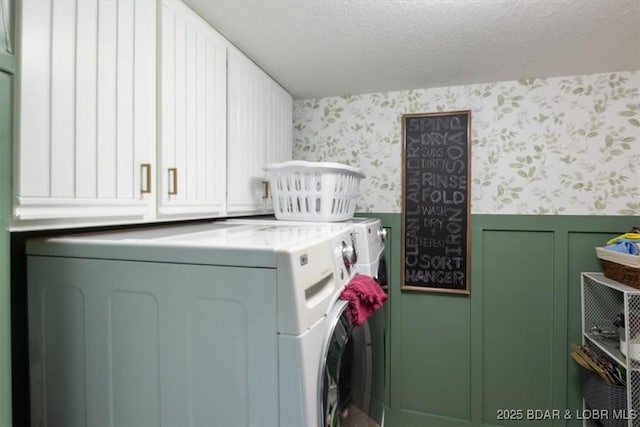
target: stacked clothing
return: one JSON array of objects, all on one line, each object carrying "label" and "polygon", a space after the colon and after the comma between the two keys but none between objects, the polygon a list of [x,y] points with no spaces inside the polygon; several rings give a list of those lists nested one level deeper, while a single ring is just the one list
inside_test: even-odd
[{"label": "stacked clothing", "polygon": [[640,251],[640,227],[635,227],[628,232],[609,240],[606,244],[605,249],[632,255],[639,255]]}]

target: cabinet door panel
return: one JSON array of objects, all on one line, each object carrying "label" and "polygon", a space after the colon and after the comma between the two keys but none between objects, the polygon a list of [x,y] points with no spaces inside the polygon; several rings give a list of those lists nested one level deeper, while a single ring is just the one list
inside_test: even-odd
[{"label": "cabinet door panel", "polygon": [[[266,163],[276,163],[286,161],[292,159],[292,96],[287,92],[274,81],[270,81],[268,87],[268,104],[269,124],[267,132],[267,138]],[[272,210],[272,198],[267,199],[267,207]]]},{"label": "cabinet door panel", "polygon": [[164,216],[179,216],[184,217],[221,215],[225,214],[226,145],[226,41],[202,19],[181,2],[163,1],[161,8],[161,116],[162,130],[160,148],[160,182],[159,213]]},{"label": "cabinet door panel", "polygon": [[60,223],[70,219],[103,217],[99,222],[140,219],[153,213],[153,198],[141,192],[141,163],[153,164],[155,148],[155,32],[156,6],[154,2],[138,0],[34,1],[21,1],[18,16],[21,21],[20,60],[18,156],[19,162],[16,179],[17,206],[14,214],[17,221],[55,220]]},{"label": "cabinet door panel", "polygon": [[269,87],[269,98],[270,126],[268,134],[269,139],[268,143],[267,158],[268,163],[291,160],[292,156],[292,96],[275,82],[270,82]]},{"label": "cabinet door panel", "polygon": [[51,166],[50,189],[51,197],[74,197],[74,119],[75,108],[74,101],[75,71],[74,63],[75,55],[75,1],[62,0],[57,2],[52,2],[51,61],[51,137],[50,141],[51,155],[50,162]]},{"label": "cabinet door panel", "polygon": [[29,29],[22,32],[21,41],[21,48],[22,62],[31,65],[21,67],[20,86],[21,105],[20,112],[21,120],[19,136],[20,140],[19,151],[19,162],[20,182],[19,195],[25,197],[49,197],[50,157],[50,76],[49,71],[51,52],[51,13],[52,3],[48,0],[34,0],[21,3],[22,13],[22,26]]},{"label": "cabinet door panel", "polygon": [[76,138],[80,141],[87,141],[76,146],[75,176],[82,177],[76,181],[76,197],[81,198],[95,198],[97,194],[97,176],[96,172],[97,154],[95,141],[97,129],[97,64],[98,52],[96,48],[98,41],[97,25],[98,19],[98,0],[88,0],[77,3],[77,46],[76,53],[77,57],[76,100],[76,105],[83,105],[76,111]]},{"label": "cabinet door panel", "polygon": [[197,83],[198,66],[197,59],[197,35],[192,27],[187,26],[186,31],[186,137],[183,145],[176,148],[184,150],[185,164],[181,170],[183,179],[179,181],[179,196],[182,200],[195,198],[194,191],[197,184],[196,179],[197,161],[196,157],[197,133],[197,94],[198,90]]},{"label": "cabinet door panel", "polygon": [[[175,114],[174,118],[176,128],[175,139],[172,143],[168,143],[163,134],[161,145],[169,147],[174,153],[174,163],[165,163],[163,158],[160,165],[161,173],[167,178],[167,185],[162,187],[162,197],[161,208],[164,208],[164,201],[169,199],[169,192],[172,191],[169,187],[169,176],[166,172],[168,168],[173,167],[177,169],[177,173],[184,172],[186,167],[186,150],[185,150],[187,135],[187,99],[186,84],[187,80],[186,41],[186,25],[183,21],[176,19],[175,32],[175,65],[169,63],[167,67],[175,66]],[[177,194],[174,195],[174,200],[179,200],[186,193],[181,179],[177,186]],[[164,106],[171,103],[171,100],[163,97],[162,104]],[[163,121],[171,121],[172,117],[163,117]],[[163,64],[161,71],[166,68]]]},{"label": "cabinet door panel", "polygon": [[117,3],[101,1],[99,5],[98,26],[98,76],[97,105],[97,163],[96,167],[97,181],[97,192],[98,198],[116,198],[116,140],[117,118],[116,110],[117,106],[117,63],[115,59],[117,54]]},{"label": "cabinet door panel", "polygon": [[193,161],[190,163],[196,166],[189,168],[189,183],[193,183],[190,187],[191,193],[188,195],[190,199],[202,200],[206,199],[207,171],[207,164],[205,155],[206,151],[206,109],[207,83],[206,78],[207,68],[206,53],[207,55],[206,40],[202,34],[198,34],[196,41],[196,67],[195,86],[200,89],[195,93],[196,103],[196,112],[195,116],[196,126],[196,141],[195,150],[192,150]]},{"label": "cabinet door panel", "polygon": [[134,119],[133,110],[134,95],[133,88],[133,78],[135,73],[134,64],[134,5],[133,0],[118,0],[117,51],[117,93],[116,118],[117,122],[116,149],[116,198],[132,198],[134,191],[133,171],[134,167],[134,154],[133,123]]},{"label": "cabinet door panel", "polygon": [[263,71],[238,51],[230,51],[228,63],[229,95],[229,131],[228,148],[229,152],[228,173],[228,211],[240,214],[267,213],[272,210],[270,199],[264,199],[264,188],[263,181],[267,178],[263,168],[268,163],[290,160],[292,155],[292,118],[291,114],[292,104],[291,96]]},{"label": "cabinet door panel", "polygon": [[263,188],[261,182],[264,176],[263,168],[266,158],[265,114],[267,110],[265,106],[267,75],[241,53],[234,50],[228,53],[229,105],[228,160],[228,212],[243,213],[253,213],[265,211],[266,207],[263,198]]},{"label": "cabinet door panel", "polygon": [[[133,108],[134,120],[133,124],[134,146],[133,150],[134,154],[133,177],[134,199],[141,197],[139,191],[146,183],[140,164],[146,163],[151,165],[153,174],[157,172],[155,168],[155,163],[157,144],[157,105],[156,101],[157,89],[157,53],[156,31],[157,23],[157,2],[136,0],[134,8],[135,17],[134,28],[134,99]],[[149,195],[146,201],[149,205],[151,211],[155,211],[155,196],[157,192],[154,185],[151,189],[153,196]]]},{"label": "cabinet door panel", "polygon": [[[161,95],[160,109],[162,119],[160,120],[161,138],[162,142],[159,147],[159,152],[161,160],[160,167],[162,171],[159,175],[158,181],[164,193],[164,189],[168,188],[168,173],[165,175],[165,165],[174,165],[176,161],[175,156],[175,142],[177,138],[178,128],[177,121],[184,116],[178,113],[178,107],[179,101],[176,88],[179,84],[178,79],[179,72],[176,57],[176,51],[178,44],[176,22],[174,14],[166,12],[163,7],[161,11],[160,22],[160,43],[161,47],[160,64],[161,71],[160,75]],[[164,195],[160,198],[165,199]]]},{"label": "cabinet door panel", "polygon": [[206,144],[206,164],[216,164],[215,168],[207,168],[206,182],[210,184],[206,186],[206,196],[208,200],[222,199],[226,210],[227,157],[227,75],[226,71],[227,63],[227,48],[216,48],[214,54],[207,56],[207,70],[224,70],[224,72],[216,72],[212,79],[207,79],[207,89],[206,106],[207,110],[206,131],[206,138],[225,142],[221,144]]}]

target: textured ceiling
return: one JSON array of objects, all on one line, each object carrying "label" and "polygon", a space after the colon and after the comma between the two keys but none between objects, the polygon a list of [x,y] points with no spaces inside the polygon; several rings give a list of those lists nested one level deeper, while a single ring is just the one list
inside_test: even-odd
[{"label": "textured ceiling", "polygon": [[290,92],[296,99],[512,80],[530,77],[547,77],[640,69],[640,0],[184,0],[195,10]]}]

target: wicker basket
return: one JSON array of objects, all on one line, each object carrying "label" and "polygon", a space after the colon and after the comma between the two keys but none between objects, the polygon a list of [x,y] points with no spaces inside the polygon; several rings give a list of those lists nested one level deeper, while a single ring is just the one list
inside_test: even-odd
[{"label": "wicker basket", "polygon": [[602,248],[596,248],[597,255],[600,260],[604,275],[609,278],[636,288],[640,288],[640,256],[626,254],[613,251]]},{"label": "wicker basket", "polygon": [[609,414],[609,418],[600,420],[603,426],[611,426],[618,427],[627,426],[627,420],[621,419],[615,419],[610,415],[615,411],[622,411],[626,412],[627,406],[626,386],[612,385],[606,383],[593,371],[582,368],[580,368],[580,377],[582,394],[587,408],[593,411],[600,410],[605,410]]}]

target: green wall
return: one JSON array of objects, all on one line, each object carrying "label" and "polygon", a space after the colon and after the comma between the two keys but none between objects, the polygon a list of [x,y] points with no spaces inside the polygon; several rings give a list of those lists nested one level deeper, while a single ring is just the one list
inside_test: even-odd
[{"label": "green wall", "polygon": [[400,258],[401,214],[365,214],[381,218],[390,233],[391,258],[390,323],[391,327],[390,396],[387,426],[504,425],[581,425],[581,422],[561,420],[546,423],[538,421],[505,422],[496,420],[497,411],[503,409],[554,409],[575,411],[581,407],[578,371],[568,354],[570,342],[580,342],[580,271],[601,271],[593,248],[636,224],[638,218],[617,216],[572,216],[472,215],[472,279],[470,296],[400,291]]},{"label": "green wall", "polygon": [[10,326],[10,236],[8,229],[11,216],[11,194],[12,170],[11,166],[12,152],[11,148],[12,128],[13,74],[13,58],[0,54],[0,426],[11,426],[11,359]]}]

